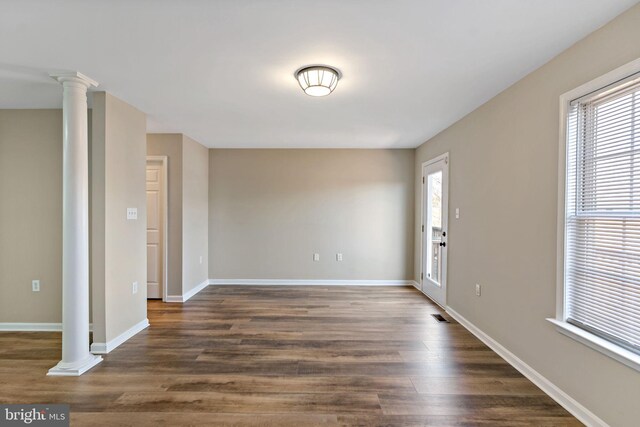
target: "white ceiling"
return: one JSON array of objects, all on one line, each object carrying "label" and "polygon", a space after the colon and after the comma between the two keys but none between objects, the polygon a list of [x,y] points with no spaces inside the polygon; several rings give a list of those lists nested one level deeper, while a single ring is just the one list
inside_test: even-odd
[{"label": "white ceiling", "polygon": [[[148,113],[148,132],[181,132],[210,147],[263,148],[287,147],[398,148],[418,146],[548,60],[633,5],[639,0],[415,0],[411,1],[347,0],[195,0],[59,1],[3,0],[0,9],[0,108],[48,108],[61,106],[61,88],[46,75],[49,70],[77,70],[100,82],[99,90],[105,90]],[[322,99],[304,95],[292,73],[302,65],[323,63],[339,68],[344,75],[334,93]]]}]

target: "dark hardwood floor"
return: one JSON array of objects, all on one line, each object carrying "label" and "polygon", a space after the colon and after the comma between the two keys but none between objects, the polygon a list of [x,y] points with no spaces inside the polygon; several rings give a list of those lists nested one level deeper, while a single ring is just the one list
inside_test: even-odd
[{"label": "dark hardwood floor", "polygon": [[455,321],[440,324],[430,314],[445,313],[412,287],[288,287],[211,286],[184,304],[164,304],[153,300],[148,303],[151,326],[106,356],[102,363],[81,377],[45,377],[46,371],[60,359],[60,333],[0,333],[0,403],[70,403],[73,425],[141,426],[146,425],[186,426],[348,426],[576,426],[579,422]]}]

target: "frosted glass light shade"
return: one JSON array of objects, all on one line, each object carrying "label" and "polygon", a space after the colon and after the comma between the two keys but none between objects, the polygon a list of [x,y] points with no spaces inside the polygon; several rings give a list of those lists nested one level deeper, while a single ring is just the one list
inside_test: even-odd
[{"label": "frosted glass light shade", "polygon": [[297,79],[301,87],[305,93],[311,96],[325,96],[331,93],[336,88],[340,75],[337,69],[324,66],[311,66],[300,69],[296,74]]}]

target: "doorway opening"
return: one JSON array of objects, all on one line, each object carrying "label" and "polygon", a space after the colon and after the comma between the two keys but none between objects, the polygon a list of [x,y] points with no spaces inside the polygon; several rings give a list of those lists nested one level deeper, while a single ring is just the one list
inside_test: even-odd
[{"label": "doorway opening", "polygon": [[168,193],[167,156],[147,156],[146,171],[147,222],[147,299],[161,299],[165,302],[167,293],[168,265],[167,253],[168,249],[168,235],[167,231],[168,221]]}]

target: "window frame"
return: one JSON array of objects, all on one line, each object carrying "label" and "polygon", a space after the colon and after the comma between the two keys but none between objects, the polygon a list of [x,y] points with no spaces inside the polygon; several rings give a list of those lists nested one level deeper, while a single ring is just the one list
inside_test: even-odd
[{"label": "window frame", "polygon": [[614,84],[640,72],[640,58],[639,58],[561,95],[559,113],[559,145],[558,168],[557,241],[556,296],[556,311],[555,318],[546,319],[553,324],[559,332],[640,372],[640,355],[610,341],[567,322],[565,288],[566,242],[567,231],[565,226],[566,204],[567,156],[567,134],[570,103],[575,100]]}]

